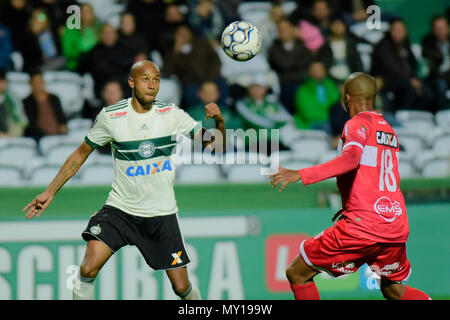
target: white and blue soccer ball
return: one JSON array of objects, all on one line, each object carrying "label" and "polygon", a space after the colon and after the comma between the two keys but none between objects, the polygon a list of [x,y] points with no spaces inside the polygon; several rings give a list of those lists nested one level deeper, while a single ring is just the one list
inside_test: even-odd
[{"label": "white and blue soccer ball", "polygon": [[248,61],[258,54],[261,48],[262,40],[259,30],[251,23],[244,21],[235,21],[227,26],[222,33],[221,42],[222,47],[226,54],[233,59],[239,61]]}]

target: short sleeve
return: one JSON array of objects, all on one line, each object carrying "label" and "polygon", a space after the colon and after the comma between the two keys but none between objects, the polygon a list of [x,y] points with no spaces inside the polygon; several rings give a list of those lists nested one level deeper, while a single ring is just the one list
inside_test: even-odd
[{"label": "short sleeve", "polygon": [[356,118],[354,118],[348,121],[347,121],[344,127],[341,137],[343,144],[342,150],[343,150],[350,146],[355,146],[359,147],[363,150],[367,140],[369,126],[365,123],[366,122]]},{"label": "short sleeve", "polygon": [[173,111],[175,115],[176,121],[176,133],[178,134],[182,134],[188,137],[192,138],[199,129],[201,129],[201,124],[193,119],[188,113],[181,109],[177,107],[175,107]]},{"label": "short sleeve", "polygon": [[101,146],[105,145],[113,140],[108,128],[108,124],[104,108],[102,109],[95,119],[93,126],[88,132],[85,138],[86,143],[95,149]]}]

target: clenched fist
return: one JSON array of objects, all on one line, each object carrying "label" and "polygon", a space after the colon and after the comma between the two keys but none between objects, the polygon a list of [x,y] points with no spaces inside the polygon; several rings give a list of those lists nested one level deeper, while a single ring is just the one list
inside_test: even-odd
[{"label": "clenched fist", "polygon": [[223,117],[217,104],[215,103],[209,103],[204,107],[206,115],[206,119],[212,118],[216,121],[223,121]]}]

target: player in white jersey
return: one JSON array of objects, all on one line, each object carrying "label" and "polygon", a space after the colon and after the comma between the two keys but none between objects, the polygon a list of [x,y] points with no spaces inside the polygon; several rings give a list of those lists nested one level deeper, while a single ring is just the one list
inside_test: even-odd
[{"label": "player in white jersey", "polygon": [[[186,267],[190,260],[179,228],[177,216],[178,209],[176,203],[173,188],[175,177],[175,167],[171,157],[172,151],[176,144],[175,135],[182,134],[201,140],[205,130],[184,111],[174,105],[157,102],[155,98],[159,90],[160,76],[158,67],[150,61],[144,60],[134,64],[130,70],[129,85],[132,90],[132,97],[102,109],[81,145],[70,155],[46,190],[30,202],[23,210],[28,218],[39,217],[52,201],[58,191],[78,170],[95,148],[111,142],[115,173],[113,184],[105,205],[90,218],[88,225],[82,234],[83,239],[87,241],[86,253],[80,268],[80,279],[73,292],[74,299],[94,299],[94,281],[99,271],[113,253],[126,245],[134,245],[139,249],[147,263],[151,268],[165,270],[175,293],[183,299],[201,299],[198,288],[194,288],[189,280]],[[202,145],[223,150],[225,143],[225,125],[219,107],[213,103],[205,106],[206,118],[214,118],[217,128],[222,134],[223,139],[211,144],[211,140]]]}]

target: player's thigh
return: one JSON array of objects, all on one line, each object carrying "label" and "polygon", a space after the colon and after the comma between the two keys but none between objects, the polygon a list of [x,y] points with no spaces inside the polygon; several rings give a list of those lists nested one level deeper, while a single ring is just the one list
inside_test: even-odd
[{"label": "player's thigh", "polygon": [[303,259],[300,254],[290,263],[286,270],[286,275],[290,283],[295,284],[303,284],[311,279],[320,272],[314,269],[307,265]]},{"label": "player's thigh", "polygon": [[86,249],[84,258],[80,268],[81,275],[85,277],[89,277],[91,278],[95,277],[104,264],[106,263],[113,253],[108,246],[107,246],[102,242],[98,240],[89,240]]},{"label": "player's thigh", "polygon": [[170,281],[175,292],[182,294],[188,290],[190,286],[190,283],[187,271],[187,269],[185,266],[179,268],[166,270],[166,273]]}]

